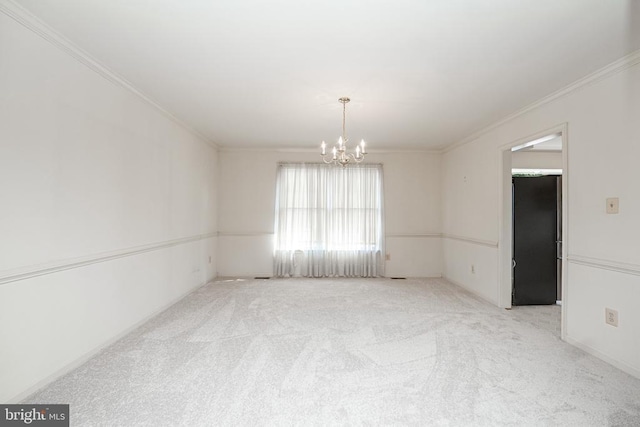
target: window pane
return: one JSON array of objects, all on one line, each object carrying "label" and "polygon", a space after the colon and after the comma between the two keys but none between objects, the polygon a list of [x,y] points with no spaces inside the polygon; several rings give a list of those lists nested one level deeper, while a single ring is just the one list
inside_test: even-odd
[{"label": "window pane", "polygon": [[275,234],[275,250],[380,250],[382,245],[382,169],[380,165],[359,165],[345,168],[329,166],[321,164],[286,164],[279,167],[278,175]]}]

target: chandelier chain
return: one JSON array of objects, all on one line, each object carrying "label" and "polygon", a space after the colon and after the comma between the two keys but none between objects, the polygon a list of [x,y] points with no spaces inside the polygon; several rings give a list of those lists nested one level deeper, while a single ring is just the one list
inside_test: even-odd
[{"label": "chandelier chain", "polygon": [[346,102],[349,102],[341,98],[341,101],[343,105],[343,117],[342,130],[343,142],[345,143],[347,142],[346,133]]}]

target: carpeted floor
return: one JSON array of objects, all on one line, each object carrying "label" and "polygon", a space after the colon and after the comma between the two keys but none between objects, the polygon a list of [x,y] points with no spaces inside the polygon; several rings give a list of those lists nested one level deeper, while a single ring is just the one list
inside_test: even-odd
[{"label": "carpeted floor", "polygon": [[[640,381],[560,340],[555,327],[541,327],[528,310],[501,310],[440,279],[393,280],[381,279],[280,279],[274,280],[218,281],[203,287],[71,373],[27,399],[25,403],[70,403],[72,425],[137,426],[301,425],[588,426],[640,426]],[[557,317],[549,323],[558,322],[559,307],[547,311]]]}]

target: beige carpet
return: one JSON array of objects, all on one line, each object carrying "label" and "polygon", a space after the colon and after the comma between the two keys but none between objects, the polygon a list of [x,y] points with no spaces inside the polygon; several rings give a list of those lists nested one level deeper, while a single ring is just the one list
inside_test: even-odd
[{"label": "beige carpet", "polygon": [[314,425],[589,426],[640,426],[640,381],[559,340],[554,328],[539,327],[528,312],[497,308],[440,279],[400,280],[374,279],[280,279],[211,282],[66,376],[27,399],[24,403],[69,403],[73,426],[97,425],[112,426]]}]

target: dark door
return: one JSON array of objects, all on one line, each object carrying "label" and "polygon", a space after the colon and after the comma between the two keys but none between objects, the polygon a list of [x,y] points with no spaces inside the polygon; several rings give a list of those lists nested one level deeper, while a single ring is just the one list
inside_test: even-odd
[{"label": "dark door", "polygon": [[559,220],[558,201],[558,181],[561,177],[553,176],[543,176],[539,177],[513,177],[513,253],[514,257],[513,280],[513,305],[540,305],[556,303],[558,286],[557,281],[558,276],[557,265],[557,243],[560,239],[557,234],[557,225]]}]

